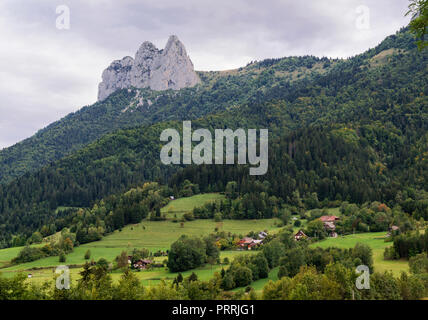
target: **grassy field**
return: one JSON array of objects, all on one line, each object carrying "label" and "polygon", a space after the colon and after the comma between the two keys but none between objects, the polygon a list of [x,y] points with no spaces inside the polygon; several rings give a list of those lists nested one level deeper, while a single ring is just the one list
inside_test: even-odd
[{"label": "grassy field", "polygon": [[[71,278],[75,280],[79,278],[80,266],[85,263],[84,255],[87,250],[91,250],[91,259],[97,260],[103,258],[112,261],[124,250],[130,253],[133,248],[146,248],[152,251],[165,250],[182,235],[201,236],[214,232],[215,229],[243,236],[252,231],[267,230],[271,233],[278,232],[277,219],[253,220],[225,220],[221,222],[215,222],[210,219],[185,222],[183,225],[168,220],[164,221],[142,221],[141,223],[127,226],[120,231],[118,230],[99,241],[85,244],[75,248],[73,252],[67,255],[66,265],[71,266]],[[325,248],[330,247],[349,248],[354,247],[357,242],[368,244],[373,250],[375,270],[380,271],[390,270],[397,276],[401,270],[408,271],[408,261],[383,261],[383,255],[384,249],[392,244],[383,241],[385,232],[350,235],[336,238],[329,238],[311,245]],[[19,272],[31,273],[33,277],[27,281],[38,283],[52,280],[54,269],[57,265],[64,264],[59,262],[58,257],[50,257],[31,262],[9,267],[6,265],[14,258],[23,247],[0,250],[0,272],[2,276],[10,277]],[[208,202],[224,199],[223,195],[212,193],[178,199],[171,202],[161,210],[168,218],[179,217],[196,207]],[[161,279],[171,280],[176,277],[178,273],[170,273],[167,268],[156,268],[156,269],[138,272],[136,274],[143,284],[147,286],[158,284]],[[182,273],[185,277],[195,272],[201,280],[209,280],[215,272],[220,272],[223,265],[206,266]],[[251,285],[256,291],[260,291],[269,280],[277,280],[278,267],[270,271],[268,278],[255,281]],[[251,253],[247,251],[222,251],[221,256],[222,261],[227,256],[231,261],[235,255]],[[120,277],[121,273],[114,271],[111,275],[116,282]],[[329,209],[329,214],[339,215],[339,208]],[[156,261],[163,261],[167,257],[157,257]],[[302,228],[306,224],[306,220],[302,220]]]},{"label": "grassy field", "polygon": [[[268,230],[273,233],[279,230],[275,225],[276,219],[254,220],[225,220],[220,223],[208,220],[196,220],[184,223],[182,228],[179,223],[174,223],[170,221],[144,221],[138,224],[128,226],[105,237],[99,241],[85,244],[75,248],[73,252],[67,255],[66,265],[85,264],[84,255],[88,248],[91,252],[91,259],[97,260],[101,257],[111,261],[124,250],[131,252],[133,248],[146,248],[154,252],[158,250],[167,250],[173,242],[177,240],[182,234],[197,236],[202,236],[214,232],[215,228],[227,232],[239,235],[244,235],[251,231],[255,231]],[[10,267],[4,269],[0,269],[3,272],[33,269],[31,268],[50,267],[60,265],[57,257],[50,257]],[[4,256],[5,261],[16,256],[18,252],[21,248],[13,248],[0,250],[0,257]]]},{"label": "grassy field", "polygon": [[356,243],[360,242],[369,245],[373,251],[374,267],[376,271],[382,272],[388,270],[392,271],[395,275],[399,275],[401,271],[409,271],[408,261],[404,260],[384,260],[383,257],[384,249],[392,245],[392,242],[384,242],[384,238],[387,232],[376,232],[374,233],[364,233],[344,236],[340,236],[336,238],[329,238],[311,245],[313,247],[317,247],[326,248],[331,247],[346,248],[350,248],[354,247]]},{"label": "grassy field", "polygon": [[166,206],[161,209],[161,213],[165,213],[168,218],[172,218],[176,216],[177,218],[181,218],[183,214],[192,210],[196,207],[199,207],[206,203],[212,202],[225,199],[224,195],[216,193],[209,193],[205,194],[201,194],[190,197],[180,198],[169,202],[167,206]]},{"label": "grassy field", "polygon": [[[252,282],[250,286],[257,292],[260,293],[263,289],[263,288],[270,280],[275,281],[279,280],[278,279],[278,275],[279,267],[276,267],[269,271],[268,278],[256,280],[257,281]],[[240,291],[245,289],[245,287],[240,287],[232,290],[232,292]]]},{"label": "grassy field", "polygon": [[[84,256],[87,250],[91,250],[91,259],[97,260],[103,258],[112,261],[124,250],[130,253],[135,248],[146,248],[152,251],[165,250],[169,249],[171,244],[182,235],[201,236],[212,233],[216,229],[238,235],[244,236],[249,232],[267,230],[271,233],[275,233],[281,229],[275,225],[280,221],[276,219],[254,220],[225,220],[221,222],[215,222],[211,219],[184,222],[183,226],[179,223],[175,223],[170,220],[162,221],[143,221],[139,224],[129,225],[124,228],[104,237],[102,240],[75,247],[73,252],[67,255],[65,264],[71,267],[71,276],[73,280],[79,278],[80,267],[73,268],[74,264],[78,266],[85,263]],[[11,259],[17,256],[22,247],[0,250],[0,273],[6,277],[10,277],[19,272],[31,273],[33,277],[28,281],[40,283],[53,278],[54,267],[65,263],[60,263],[58,257],[50,257],[27,263],[3,268]],[[171,217],[191,211],[195,207],[200,206],[208,202],[225,198],[219,194],[204,194],[187,198],[183,198],[172,201],[161,210]],[[171,273],[165,268],[156,268],[155,270],[136,272],[137,276],[147,285],[154,284],[163,279],[174,279],[177,274]],[[212,266],[208,265],[182,274],[185,276],[194,271],[200,279],[205,280],[210,279],[215,272],[226,266],[216,265]],[[249,252],[235,251],[222,251],[221,259],[228,257],[231,261],[235,255]],[[115,281],[120,278],[121,273],[111,273]],[[167,257],[158,257],[156,261],[162,261]]]},{"label": "grassy field", "polygon": [[[148,286],[155,285],[163,279],[167,281],[173,280],[178,274],[169,272],[167,268],[157,268],[150,270],[143,270],[135,273],[137,277],[141,280],[143,285]],[[41,284],[46,281],[53,281],[54,271],[54,267],[45,268],[36,270],[29,270],[25,271],[21,270],[0,269],[1,276],[6,277],[11,277],[18,272],[23,272],[27,274],[32,273],[32,278],[27,280],[32,283]],[[227,265],[204,265],[206,266],[184,272],[181,273],[185,277],[189,276],[192,272],[195,272],[200,280],[208,280],[212,278],[215,272],[220,272],[222,268],[227,268]],[[237,255],[244,254],[253,254],[257,251],[223,251],[219,254],[222,261],[226,256],[230,261]],[[70,272],[71,280],[75,281],[80,278],[79,272],[82,272],[82,267],[75,268],[71,267]],[[122,275],[122,272],[114,271],[111,275],[113,281],[118,281]],[[165,256],[154,259],[158,261],[165,259]],[[66,264],[69,265],[68,261]]]},{"label": "grassy field", "polygon": [[[295,233],[302,229],[306,229],[304,228],[306,227],[308,222],[307,219],[302,219],[298,216],[297,215],[293,215],[292,218],[296,218],[301,221],[301,225],[298,227],[294,226],[294,221],[293,219],[291,223],[293,224],[293,230]],[[334,215],[339,216],[341,215],[339,206],[335,208],[329,208],[327,209],[328,213],[328,215]],[[310,213],[313,210],[309,210]]]}]

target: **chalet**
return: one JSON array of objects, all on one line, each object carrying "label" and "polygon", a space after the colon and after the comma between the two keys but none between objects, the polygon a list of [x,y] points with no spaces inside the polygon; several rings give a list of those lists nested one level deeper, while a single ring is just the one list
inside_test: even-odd
[{"label": "chalet", "polygon": [[268,234],[266,232],[262,231],[258,234],[258,238],[261,239],[265,239],[266,238]]},{"label": "chalet", "polygon": [[328,216],[328,215],[326,216],[322,216],[319,218],[322,222],[326,223],[324,222],[330,222],[334,223],[335,221],[340,220],[340,218],[336,216],[332,215],[333,216]]},{"label": "chalet", "polygon": [[336,228],[335,224],[332,222],[324,222],[324,228],[328,231],[334,231]]},{"label": "chalet", "polygon": [[337,237],[337,233],[335,231],[336,229],[335,222],[341,219],[338,217],[333,215],[331,216],[324,216],[320,217],[320,220],[323,222],[325,230],[328,232],[330,237],[336,238]]},{"label": "chalet", "polygon": [[151,263],[152,265],[152,261],[150,260],[145,259],[141,259],[137,261],[133,264],[133,267],[136,269],[146,269]]},{"label": "chalet", "polygon": [[299,240],[308,238],[308,236],[301,230],[300,230],[294,235],[294,239],[297,241],[299,241]]},{"label": "chalet", "polygon": [[246,237],[242,238],[239,242],[239,246],[242,247],[246,247],[254,241],[255,240],[249,237]]},{"label": "chalet", "polygon": [[396,233],[401,229],[397,226],[393,225],[394,226],[389,227],[389,231],[386,236],[389,237],[394,233]]},{"label": "chalet", "polygon": [[244,238],[240,240],[238,244],[240,248],[250,250],[257,247],[261,245],[263,240],[256,240],[252,238],[248,237],[244,237]]}]

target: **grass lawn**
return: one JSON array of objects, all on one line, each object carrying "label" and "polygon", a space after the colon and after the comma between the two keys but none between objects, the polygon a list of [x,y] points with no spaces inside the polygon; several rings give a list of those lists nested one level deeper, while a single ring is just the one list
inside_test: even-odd
[{"label": "grass lawn", "polygon": [[384,242],[384,237],[387,232],[375,232],[373,233],[363,233],[344,236],[340,236],[336,238],[329,238],[313,244],[311,244],[311,247],[317,247],[326,248],[331,247],[346,248],[350,248],[354,247],[356,243],[360,242],[368,245],[372,248],[375,271],[382,272],[389,270],[393,272],[395,276],[399,275],[401,271],[409,271],[408,261],[404,260],[384,260],[383,257],[384,249],[392,245],[392,242]]},{"label": "grass lawn", "polygon": [[[85,264],[84,255],[88,248],[91,252],[91,259],[97,260],[103,258],[111,261],[124,250],[131,252],[133,248],[146,248],[152,251],[163,250],[168,250],[171,244],[177,240],[182,234],[197,236],[202,236],[214,232],[214,228],[239,235],[244,235],[251,231],[255,231],[268,230],[273,233],[279,230],[275,225],[276,219],[253,220],[225,220],[219,224],[210,219],[204,220],[196,220],[184,223],[182,228],[179,223],[174,223],[170,221],[144,221],[135,225],[130,225],[105,237],[99,241],[85,244],[75,248],[73,252],[67,255],[66,265]],[[6,268],[0,270],[3,273],[10,271],[27,270],[32,268],[49,267],[60,265],[59,258],[55,256],[42,259]],[[8,251],[7,254],[0,250],[0,257],[5,256],[5,260],[15,257],[21,248],[12,248],[16,251]]]},{"label": "grass lawn", "polygon": [[[279,267],[276,267],[271,270],[270,271],[267,278],[263,279],[260,279],[251,283],[250,285],[256,292],[261,293],[261,290],[262,292],[264,286],[271,280],[273,281],[277,281],[278,279],[278,275]],[[232,290],[230,291],[234,292],[242,290],[245,290],[245,287],[240,287]]]},{"label": "grass lawn", "polygon": [[[167,281],[171,281],[179,274],[169,272],[167,268],[156,268],[149,270],[135,271],[136,276],[140,279],[143,285],[148,286],[156,285],[163,279]],[[53,281],[54,271],[54,267],[47,268],[36,270],[29,270],[25,271],[16,269],[4,269],[0,271],[2,277],[12,277],[19,272],[23,272],[27,274],[32,273],[32,278],[27,281],[31,283],[41,284],[47,281]],[[212,265],[207,264],[207,265],[188,271],[182,272],[183,277],[188,277],[193,272],[198,275],[198,279],[205,281],[211,279],[215,272],[220,272],[222,268],[227,268],[227,265]],[[253,254],[257,251],[239,251],[220,251],[220,257],[222,261],[226,257],[231,261],[235,256],[243,254]],[[80,278],[79,274],[83,268],[78,268],[70,268],[70,276],[72,281],[75,281]],[[119,280],[122,275],[121,271],[115,271],[110,274],[114,282],[119,281]],[[154,259],[159,261],[164,259],[167,257],[161,257]],[[66,264],[69,265],[68,261]]]},{"label": "grass lawn", "polygon": [[173,218],[176,214],[177,218],[181,218],[184,213],[192,211],[194,207],[199,207],[207,203],[225,199],[224,195],[217,193],[208,193],[204,194],[201,194],[190,197],[180,198],[169,202],[166,206],[161,209],[161,213],[166,214],[167,218]]},{"label": "grass lawn", "polygon": [[[140,223],[124,227],[121,231],[117,230],[99,241],[86,244],[74,248],[73,252],[67,255],[65,263],[60,263],[58,257],[50,257],[27,263],[3,268],[11,259],[17,256],[22,247],[12,248],[0,250],[0,272],[2,276],[10,277],[19,272],[31,273],[32,277],[28,282],[39,283],[53,279],[54,266],[65,264],[70,266],[71,278],[75,280],[79,278],[80,267],[73,268],[72,265],[81,265],[85,263],[84,256],[87,250],[91,250],[91,259],[97,260],[101,258],[112,261],[124,250],[131,252],[133,248],[146,248],[152,251],[165,250],[169,249],[171,244],[183,234],[193,236],[202,236],[212,233],[216,227],[220,231],[230,232],[233,234],[245,236],[248,232],[267,230],[272,233],[278,232],[280,228],[276,226],[278,219],[251,220],[225,220],[221,222],[215,222],[211,219],[184,222],[183,228],[180,223],[175,223],[170,220],[164,221],[149,221],[145,220]],[[212,193],[174,200],[161,210],[172,219],[174,213],[178,216],[190,211],[195,207],[200,206],[207,202],[223,199],[223,195]],[[171,273],[165,268],[158,268],[151,270],[135,272],[144,285],[154,285],[162,279],[172,280],[176,277],[178,273]],[[209,280],[215,272],[220,272],[223,265],[207,265],[200,268],[182,273],[185,277],[195,272],[201,280]],[[232,260],[235,255],[251,253],[247,251],[221,251],[221,260],[227,257]],[[121,273],[113,272],[111,277],[116,281],[120,278]],[[162,261],[168,257],[159,257],[154,260]]]}]

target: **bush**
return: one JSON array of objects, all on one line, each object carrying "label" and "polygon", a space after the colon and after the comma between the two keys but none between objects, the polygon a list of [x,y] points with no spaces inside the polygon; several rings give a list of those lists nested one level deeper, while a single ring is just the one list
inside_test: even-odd
[{"label": "bush", "polygon": [[253,277],[251,269],[247,267],[237,265],[239,266],[233,266],[231,270],[235,284],[236,287],[244,287],[248,285],[253,281]]},{"label": "bush", "polygon": [[235,288],[235,283],[233,275],[231,273],[227,273],[222,280],[221,285],[222,289],[226,290],[230,290]]},{"label": "bush", "polygon": [[179,272],[188,270],[196,268],[200,266],[205,263],[207,258],[206,251],[206,243],[199,238],[190,238],[183,235],[181,238],[172,244],[169,252],[167,265],[171,272]]},{"label": "bush", "polygon": [[66,256],[64,252],[61,252],[59,256],[59,262],[61,263],[65,263],[66,261]]},{"label": "bush", "polygon": [[222,220],[222,214],[219,212],[218,212],[214,214],[214,221],[217,222],[221,222]]},{"label": "bush", "polygon": [[191,212],[187,212],[189,213],[185,213],[183,216],[183,218],[187,221],[191,221],[195,220],[195,217],[193,213]]},{"label": "bush", "polygon": [[369,267],[370,271],[373,272],[373,262],[372,251],[371,247],[365,244],[359,243],[358,242],[352,250],[352,257],[355,259],[360,259],[362,264],[367,265],[365,266]]},{"label": "bush", "polygon": [[387,247],[386,249],[385,247],[384,256],[384,260],[392,260],[397,259],[397,256],[395,252],[394,247]]},{"label": "bush", "polygon": [[27,246],[21,250],[18,255],[18,256],[13,259],[12,258],[12,263],[16,264],[29,262],[37,260],[42,258],[46,256],[44,252],[39,248],[35,248]]},{"label": "bush", "polygon": [[409,264],[410,270],[413,274],[419,274],[428,273],[428,258],[426,253],[422,253],[410,258],[409,260]]}]

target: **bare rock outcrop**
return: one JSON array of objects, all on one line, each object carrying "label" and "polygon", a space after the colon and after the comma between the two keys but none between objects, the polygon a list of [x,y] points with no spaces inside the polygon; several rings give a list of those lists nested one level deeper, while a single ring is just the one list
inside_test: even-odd
[{"label": "bare rock outcrop", "polygon": [[105,69],[102,75],[102,81],[99,85],[98,98],[99,101],[103,100],[116,90],[130,87],[143,88],[149,88],[153,90],[165,90],[169,89],[178,90],[185,87],[191,87],[201,82],[194,69],[193,64],[187,54],[185,47],[176,36],[172,34],[163,50],[159,50],[151,43],[146,41],[141,45],[134,58],[128,56],[120,60],[113,61],[109,67]]}]

